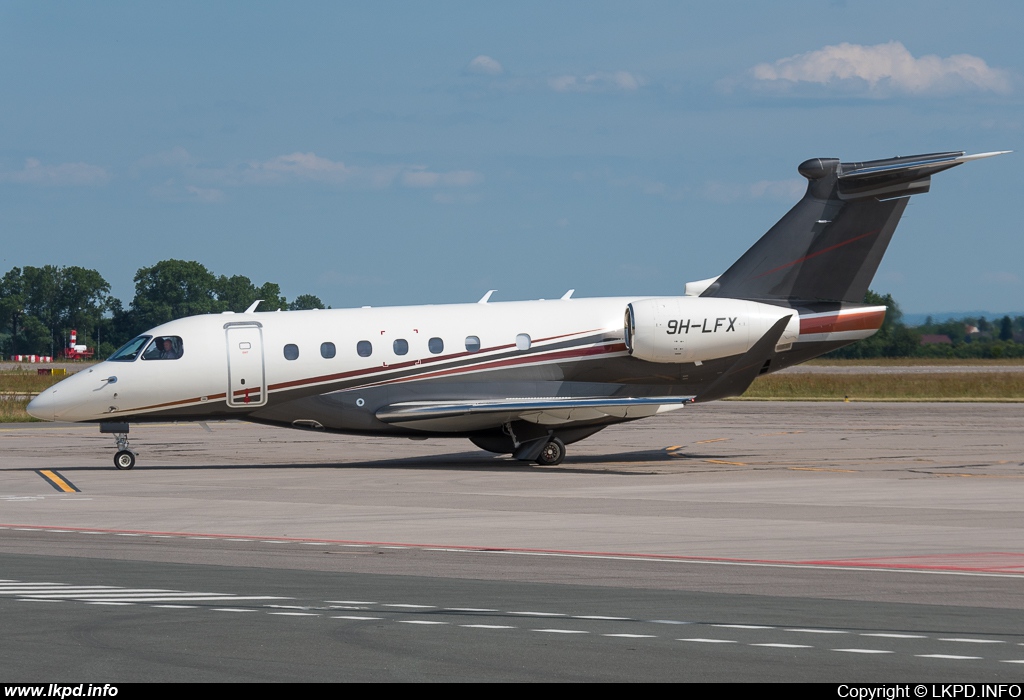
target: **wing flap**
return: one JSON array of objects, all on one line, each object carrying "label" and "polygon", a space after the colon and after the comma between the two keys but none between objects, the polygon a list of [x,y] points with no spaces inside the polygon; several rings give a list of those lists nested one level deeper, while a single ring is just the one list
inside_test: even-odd
[{"label": "wing flap", "polygon": [[495,427],[514,420],[523,420],[541,425],[551,425],[600,420],[607,418],[629,419],[647,417],[657,413],[680,408],[693,400],[693,396],[647,398],[625,397],[601,397],[509,398],[498,400],[460,401],[427,401],[399,403],[380,408],[375,415],[382,422],[409,428],[455,432]]}]

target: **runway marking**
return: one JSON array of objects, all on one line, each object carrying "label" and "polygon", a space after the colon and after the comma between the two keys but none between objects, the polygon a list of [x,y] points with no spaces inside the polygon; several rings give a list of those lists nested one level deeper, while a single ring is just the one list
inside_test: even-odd
[{"label": "runway marking", "polygon": [[848,631],[838,630],[817,629],[795,628],[788,629],[784,631],[791,632],[821,634],[848,634]]},{"label": "runway marking", "polygon": [[332,619],[342,619],[358,621],[362,621],[379,620],[384,619],[379,617],[365,616],[332,616]]},{"label": "runway marking", "polygon": [[688,621],[666,620],[649,620],[648,622],[656,624],[682,625],[688,625],[694,623]]},{"label": "runway marking", "polygon": [[952,660],[976,660],[981,659],[984,657],[968,656],[933,654],[928,654],[924,655],[914,655],[920,658],[930,658]]},{"label": "runway marking", "polygon": [[607,616],[589,615],[584,615],[580,616],[570,616],[574,619],[596,620],[609,621],[628,621],[632,618],[620,617]]},{"label": "runway marking", "polygon": [[545,629],[534,629],[530,631],[537,632],[545,633],[564,634],[589,634],[589,631],[581,630],[558,629],[556,628],[549,628]]},{"label": "runway marking", "polygon": [[87,600],[82,602],[86,604],[95,605],[102,605],[123,606],[134,605],[134,603],[127,602],[111,601],[101,601]]},{"label": "runway marking", "polygon": [[358,601],[336,600],[329,600],[324,602],[331,604],[352,605],[374,605],[378,603],[371,601]]},{"label": "runway marking", "polygon": [[213,608],[211,611],[244,613],[249,612],[258,612],[254,609],[232,608]]},{"label": "runway marking", "polygon": [[316,613],[304,612],[269,612],[268,615],[287,616],[306,616],[319,617],[320,615]]},{"label": "runway marking", "polygon": [[778,648],[813,648],[812,646],[806,645],[791,644],[781,643],[757,643],[749,645],[751,646]]},{"label": "runway marking", "polygon": [[483,629],[518,629],[514,626],[500,625],[474,624],[466,624],[464,625],[460,625],[460,627],[468,628]]},{"label": "runway marking", "polygon": [[443,608],[444,611],[459,612],[486,613],[494,613],[499,611],[495,609],[473,608]]},{"label": "runway marking", "polygon": [[849,648],[845,649],[834,649],[831,651],[839,652],[869,654],[889,654],[894,653],[893,651],[883,650],[854,648]]},{"label": "runway marking", "polygon": [[630,634],[626,633],[619,633],[617,634],[603,634],[602,636],[608,637],[629,638],[637,639],[644,638],[657,638],[657,635]]},{"label": "runway marking", "polygon": [[738,643],[734,640],[717,639],[705,638],[687,638],[685,639],[677,639],[676,641],[692,642],[701,643]]},{"label": "runway marking", "polygon": [[1001,660],[1001,662],[1005,663],[1024,664],[1024,660]]},{"label": "runway marking", "polygon": [[158,604],[150,606],[156,608],[177,609],[196,609],[200,606],[189,605],[171,604]]},{"label": "runway marking", "polygon": [[705,440],[697,441],[693,444],[701,444],[714,443],[723,441],[727,441],[731,438],[724,437],[722,438],[711,439]]},{"label": "runway marking", "polygon": [[508,614],[516,615],[540,617],[566,617],[567,615],[563,613],[537,612],[533,611],[509,611]]},{"label": "runway marking", "polygon": [[1006,643],[1002,640],[980,639],[971,638],[939,638],[939,641],[968,643],[985,644],[997,644]]},{"label": "runway marking", "polygon": [[683,445],[674,445],[676,446],[672,446],[664,448],[666,452],[673,452],[682,449]]},{"label": "runway marking", "polygon": [[434,609],[438,606],[429,605],[411,604],[383,604],[383,607],[389,607],[410,609]]},{"label": "runway marking", "polygon": [[750,466],[746,463],[712,459],[706,459],[702,461],[707,463],[718,464],[730,465],[737,466]]},{"label": "runway marking", "polygon": [[397,622],[405,624],[428,625],[436,625],[440,626],[449,625],[450,623],[442,621],[426,620],[398,620]]},{"label": "runway marking", "polygon": [[893,633],[862,633],[861,636],[903,639],[927,639],[926,635],[903,634]]},{"label": "runway marking", "polygon": [[736,624],[713,624],[710,626],[724,628],[749,629],[775,629],[775,627],[769,626],[754,625]]},{"label": "runway marking", "polygon": [[67,493],[73,493],[80,492],[80,489],[78,488],[62,475],[58,472],[54,470],[36,470],[36,473],[51,485],[56,491]]}]

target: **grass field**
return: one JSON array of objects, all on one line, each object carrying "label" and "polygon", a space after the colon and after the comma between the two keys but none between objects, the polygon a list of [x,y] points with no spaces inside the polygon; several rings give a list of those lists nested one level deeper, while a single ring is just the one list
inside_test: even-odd
[{"label": "grass field", "polygon": [[[968,373],[945,372],[904,374],[773,374],[758,378],[740,400],[745,400],[898,401],[1003,401],[1024,402],[1024,372],[1006,372],[993,371]],[[38,375],[34,369],[0,371],[0,422],[27,422],[36,420],[24,411],[31,396],[48,388],[65,377],[60,376]],[[814,361],[818,365],[841,366],[873,366],[1019,365],[1021,361],[957,361],[935,360],[927,361],[901,360],[879,361],[856,360],[852,361]]]}]

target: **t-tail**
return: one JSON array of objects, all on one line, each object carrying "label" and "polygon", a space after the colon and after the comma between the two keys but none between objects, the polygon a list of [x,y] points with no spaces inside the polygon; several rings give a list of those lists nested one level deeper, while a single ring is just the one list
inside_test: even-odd
[{"label": "t-tail", "polygon": [[862,302],[911,195],[928,192],[932,175],[969,161],[999,155],[1007,150],[973,155],[957,152],[934,153],[862,162],[842,162],[834,158],[814,158],[801,163],[798,170],[809,182],[802,199],[752,247],[701,293],[701,297],[717,297],[753,300],[794,307],[815,307],[824,302],[846,306]]}]

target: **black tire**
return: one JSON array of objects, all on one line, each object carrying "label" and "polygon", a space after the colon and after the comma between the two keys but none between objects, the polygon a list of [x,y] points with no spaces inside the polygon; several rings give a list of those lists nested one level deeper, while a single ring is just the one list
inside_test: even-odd
[{"label": "black tire", "polygon": [[136,458],[134,453],[128,450],[119,450],[114,457],[114,465],[119,470],[131,470],[135,465]]},{"label": "black tire", "polygon": [[554,466],[562,463],[566,455],[566,449],[564,443],[559,438],[555,437],[550,440],[544,447],[541,452],[536,461],[538,465],[545,466]]}]

